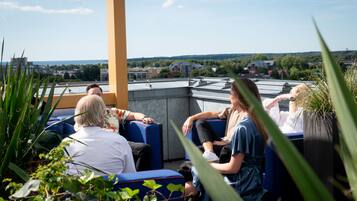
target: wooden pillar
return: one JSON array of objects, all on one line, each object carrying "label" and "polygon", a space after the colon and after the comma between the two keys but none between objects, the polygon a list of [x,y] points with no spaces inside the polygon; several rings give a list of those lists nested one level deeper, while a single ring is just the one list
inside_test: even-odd
[{"label": "wooden pillar", "polygon": [[109,84],[109,91],[115,94],[116,103],[116,107],[124,109],[127,109],[128,105],[128,90],[127,67],[127,58],[126,41],[125,4],[125,0],[107,0],[107,9],[108,17],[107,21],[108,33],[108,62]]}]

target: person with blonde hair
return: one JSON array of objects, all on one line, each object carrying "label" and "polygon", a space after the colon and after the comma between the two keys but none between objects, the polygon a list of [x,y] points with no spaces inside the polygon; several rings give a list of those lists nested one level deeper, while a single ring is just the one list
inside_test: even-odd
[{"label": "person with blonde hair", "polygon": [[71,135],[72,139],[66,138],[65,141],[69,141],[70,143],[66,148],[69,155],[73,159],[73,163],[68,164],[68,174],[81,174],[88,167],[92,167],[96,175],[117,174],[124,172],[136,172],[131,149],[127,141],[123,136],[115,134],[114,132],[103,128],[105,123],[104,121],[106,113],[106,107],[103,100],[98,96],[87,95],[81,98],[78,102],[75,111],[75,122],[78,126],[78,130],[75,134]]},{"label": "person with blonde hair", "polygon": [[[126,121],[134,120],[141,121],[145,124],[150,124],[156,122],[151,118],[142,113],[138,112],[134,112],[122,109],[116,108],[106,108],[106,113],[104,117],[104,128],[111,130],[118,134],[120,125],[124,125]],[[151,158],[152,150],[150,145],[148,144],[138,142],[128,141],[129,145],[130,145],[136,166],[137,171],[151,170],[151,162],[150,164]],[[86,87],[87,95],[94,95],[102,97],[103,91],[101,87],[97,84],[91,84]],[[75,129],[79,126],[76,124]]]},{"label": "person with blonde hair", "polygon": [[[290,89],[290,93],[284,94],[279,95],[273,99],[265,99],[263,102],[264,107],[269,114],[274,120],[277,124],[283,133],[300,132],[304,131],[303,130],[303,116],[302,118],[303,107],[302,109],[304,97],[309,90],[308,86],[305,84],[300,84]],[[289,100],[289,111],[280,111],[279,106],[279,102],[284,100]]]}]

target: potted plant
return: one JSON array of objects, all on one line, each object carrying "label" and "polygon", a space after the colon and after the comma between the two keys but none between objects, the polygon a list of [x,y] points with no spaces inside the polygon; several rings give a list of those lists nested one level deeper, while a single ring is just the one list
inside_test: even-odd
[{"label": "potted plant", "polygon": [[[319,79],[311,89],[304,102],[304,156],[309,163],[329,190],[335,194],[339,199],[343,199],[346,197],[341,195],[341,189],[337,188],[337,183],[341,183],[341,176],[345,178],[346,174],[340,156],[336,149],[339,144],[339,129],[333,105],[331,100],[328,86],[325,79]],[[357,97],[357,70],[350,68],[345,73],[344,78],[348,87],[351,91],[354,97]]]}]

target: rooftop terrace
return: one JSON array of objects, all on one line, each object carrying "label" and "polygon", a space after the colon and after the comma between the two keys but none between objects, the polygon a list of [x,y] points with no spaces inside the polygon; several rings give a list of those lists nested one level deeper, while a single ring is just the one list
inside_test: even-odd
[{"label": "rooftop terrace", "polygon": [[[169,123],[171,119],[179,128],[188,116],[204,111],[219,111],[226,107],[230,104],[229,100],[230,84],[233,80],[226,78],[210,78],[197,78],[189,79],[185,78],[179,79],[168,79],[133,82],[128,83],[128,99],[129,101],[128,110],[140,112],[152,117],[159,123],[163,125],[164,160],[171,160],[182,159],[184,156],[184,148],[176,141],[178,140],[172,127]],[[287,92],[292,87],[302,82],[283,80],[255,80],[261,94],[262,99],[275,97],[279,94]],[[88,83],[78,83],[67,86],[72,92],[66,91],[68,95],[75,93],[85,93],[85,89]],[[100,83],[104,91],[109,91],[108,83]],[[288,106],[287,102],[283,102],[281,110],[287,110]],[[58,94],[65,88],[61,86],[55,90]],[[65,108],[62,112],[67,110]]]}]

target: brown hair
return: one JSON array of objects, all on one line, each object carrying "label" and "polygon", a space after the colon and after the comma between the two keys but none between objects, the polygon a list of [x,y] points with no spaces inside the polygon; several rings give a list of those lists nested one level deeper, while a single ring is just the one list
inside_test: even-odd
[{"label": "brown hair", "polygon": [[94,83],[95,84],[91,84],[86,87],[86,92],[88,93],[89,90],[93,88],[99,88],[102,93],[104,91],[102,89],[98,84]]},{"label": "brown hair", "polygon": [[[238,102],[240,108],[248,113],[249,117],[251,117],[253,121],[257,127],[260,133],[263,137],[264,141],[266,142],[268,138],[268,135],[264,127],[259,122],[257,118],[257,115],[250,109],[250,105],[243,96],[238,89],[237,85],[238,84],[234,81],[231,88],[235,93],[238,99],[239,104]],[[249,79],[245,78],[239,78],[239,79],[249,90],[257,99],[261,104],[261,99],[258,88],[257,87],[255,83]]]}]

